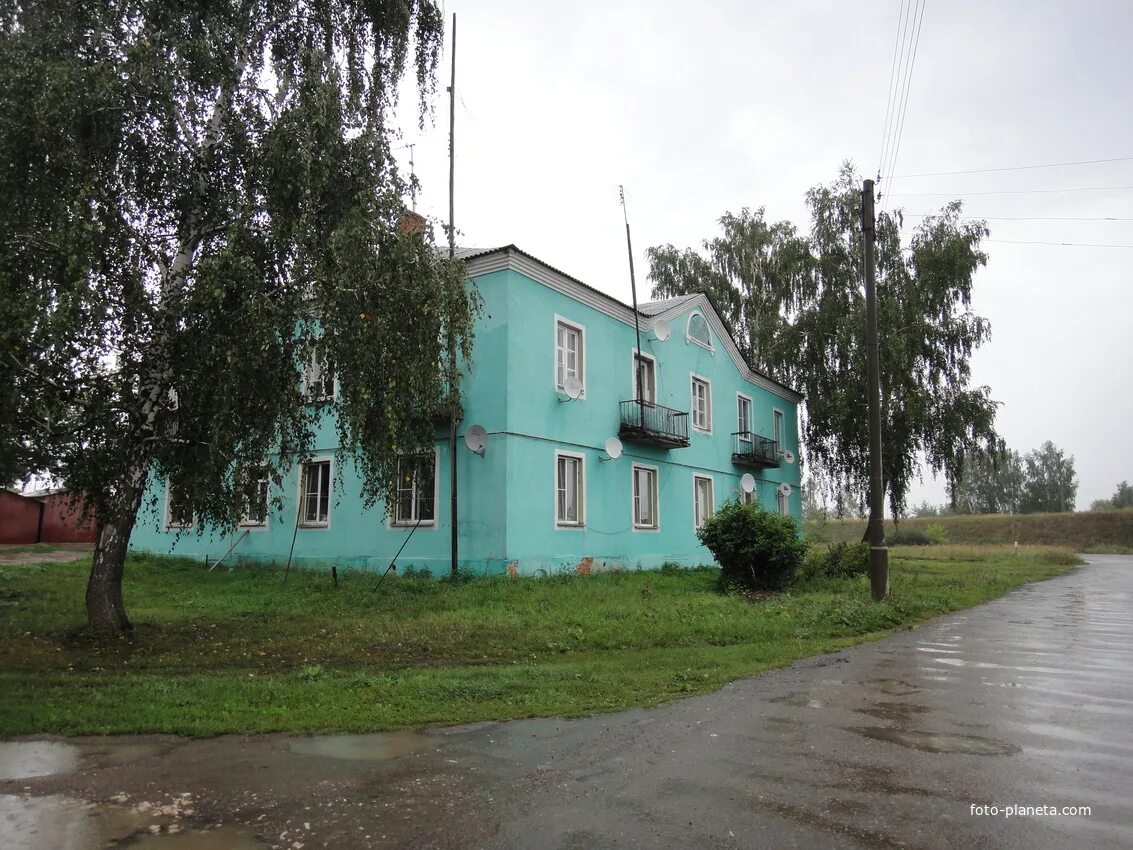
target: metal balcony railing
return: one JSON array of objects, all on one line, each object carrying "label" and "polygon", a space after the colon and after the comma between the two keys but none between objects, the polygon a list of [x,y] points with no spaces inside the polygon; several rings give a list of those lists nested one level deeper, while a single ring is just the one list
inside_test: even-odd
[{"label": "metal balcony railing", "polygon": [[630,400],[620,402],[620,420],[619,437],[669,448],[689,446],[688,412],[682,412],[646,401]]},{"label": "metal balcony railing", "polygon": [[750,431],[733,432],[733,449],[732,458],[734,463],[763,468],[778,467],[780,463],[780,458],[776,441],[762,436]]}]

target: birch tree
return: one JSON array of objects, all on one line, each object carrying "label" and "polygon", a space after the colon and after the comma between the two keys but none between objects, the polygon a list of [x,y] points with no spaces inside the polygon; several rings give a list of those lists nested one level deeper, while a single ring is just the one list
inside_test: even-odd
[{"label": "birch tree", "polygon": [[342,453],[357,465],[368,506],[383,498],[395,476],[396,452],[432,444],[434,411],[454,401],[458,375],[444,373],[443,339],[468,358],[475,297],[466,291],[461,268],[438,254],[429,236],[399,232],[406,187],[391,156],[398,83],[408,74],[415,78],[424,121],[443,36],[440,9],[428,0],[217,0],[107,0],[97,3],[0,1],[0,470],[45,471],[84,495],[100,529],[85,601],[91,626],[114,633],[130,628],[121,588],[127,545],[149,483],[167,479],[194,512],[199,528],[229,528],[244,511],[247,469],[265,471],[275,482],[312,451],[315,425],[326,410],[303,395],[301,377],[315,345],[333,362],[339,388],[332,415]]},{"label": "birch tree", "polygon": [[[869,484],[862,237],[860,230],[860,179],[848,162],[832,183],[814,187],[805,194],[811,224],[805,233],[788,222],[768,222],[763,208],[722,215],[720,236],[704,241],[699,251],[658,245],[647,251],[654,297],[668,297],[701,291],[708,294],[752,365],[800,389],[806,397],[802,436],[811,470],[832,496],[849,487],[864,498]],[[908,489],[924,458],[929,468],[956,479],[966,451],[993,443],[995,404],[987,387],[971,386],[970,356],[990,335],[990,324],[970,309],[974,277],[988,259],[980,245],[989,233],[984,222],[963,220],[959,203],[951,203],[916,227],[907,244],[902,244],[900,212],[882,212],[878,218],[876,243],[885,483],[892,516],[904,513]]]}]

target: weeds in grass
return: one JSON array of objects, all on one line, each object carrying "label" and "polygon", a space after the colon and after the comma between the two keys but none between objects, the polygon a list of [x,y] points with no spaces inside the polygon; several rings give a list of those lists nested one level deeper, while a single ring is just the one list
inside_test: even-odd
[{"label": "weeds in grass", "polygon": [[718,571],[706,568],[449,582],[401,577],[375,590],[373,573],[343,571],[338,592],[322,572],[298,571],[284,584],[281,571],[247,566],[211,573],[187,559],[130,556],[124,591],[137,630],[132,640],[102,640],[85,632],[83,599],[87,568],[69,563],[5,570],[0,585],[0,734],[38,733],[95,734],[157,731],[196,735],[242,732],[390,729],[434,721],[460,722],[537,715],[575,715],[651,704],[683,694],[709,690],[738,677],[847,645],[991,598],[1024,582],[1066,572],[1064,555],[1043,551],[942,546],[892,552],[892,598],[872,604],[866,577],[819,577],[757,601],[716,592]]}]

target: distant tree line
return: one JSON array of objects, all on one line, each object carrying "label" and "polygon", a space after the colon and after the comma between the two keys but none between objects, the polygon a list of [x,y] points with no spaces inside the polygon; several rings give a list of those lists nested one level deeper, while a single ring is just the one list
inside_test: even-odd
[{"label": "distant tree line", "polygon": [[1095,500],[1090,507],[1090,511],[1101,511],[1114,510],[1133,507],[1133,487],[1126,481],[1122,481],[1111,498]]},{"label": "distant tree line", "polygon": [[1074,510],[1078,487],[1073,455],[1068,456],[1049,439],[1038,448],[1024,455],[1010,449],[1000,440],[992,452],[978,450],[966,452],[958,474],[950,480],[948,488],[951,512],[962,514],[1067,512]]},{"label": "distant tree line", "polygon": [[[964,453],[956,475],[948,482],[949,503],[938,506],[925,500],[904,512],[904,516],[921,517],[1001,513],[1014,514],[1071,512],[1075,510],[1078,487],[1074,458],[1051,441],[1046,441],[1038,448],[1025,454],[1012,450],[1000,439],[991,451],[973,450]],[[803,505],[805,519],[862,518],[868,514],[858,494],[844,487],[830,495],[809,481],[803,485]],[[1122,480],[1112,498],[1093,501],[1089,510],[1111,510],[1133,507],[1133,486]]]}]

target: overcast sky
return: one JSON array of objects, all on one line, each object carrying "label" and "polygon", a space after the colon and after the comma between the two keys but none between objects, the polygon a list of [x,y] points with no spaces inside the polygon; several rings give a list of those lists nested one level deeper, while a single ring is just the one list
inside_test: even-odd
[{"label": "overcast sky", "polygon": [[[448,0],[446,21],[457,13],[456,218],[461,244],[486,247],[512,243],[616,298],[629,301],[629,276],[618,184],[625,184],[641,299],[648,298],[646,247],[667,243],[688,248],[715,234],[722,212],[764,206],[769,218],[809,226],[802,198],[808,187],[835,178],[841,160],[852,159],[866,177],[878,172],[900,2],[577,2],[556,4]],[[1133,156],[1133,4],[1126,2],[926,2],[895,175],[1021,166]],[[1077,507],[1112,494],[1118,481],[1133,478],[1133,301],[1129,289],[1133,249],[988,242],[989,265],[977,277],[973,309],[991,321],[993,338],[973,359],[974,383],[989,385],[1000,406],[997,426],[1010,447],[1025,453],[1049,438],[1075,457],[1080,483]],[[1133,160],[1081,166],[881,181],[889,205],[928,214],[954,196],[965,200],[965,214],[989,217],[992,240],[1133,245],[1133,221],[996,220],[1011,217],[1133,217]],[[414,142],[416,172],[423,185],[418,211],[447,219],[447,45],[433,124],[420,132],[405,108],[404,142]],[[913,490],[909,503],[945,501],[943,485],[928,478]],[[970,193],[1108,186],[1124,190],[977,195]],[[398,154],[408,168],[408,148]]]}]

